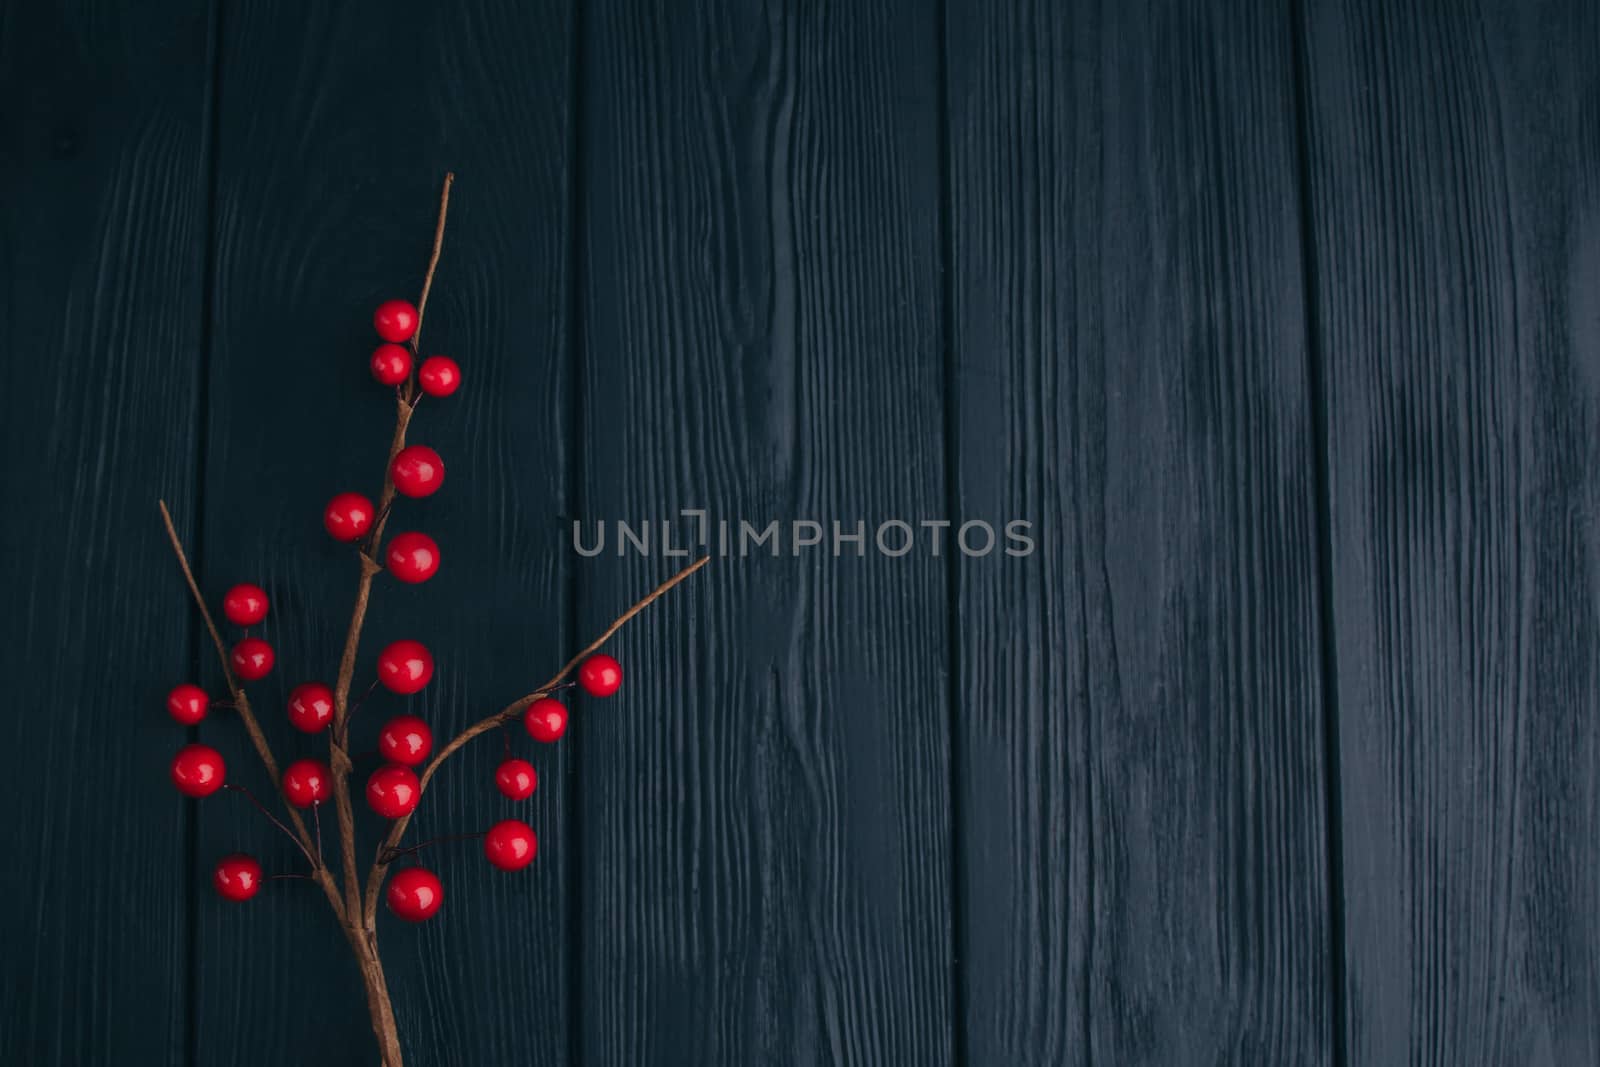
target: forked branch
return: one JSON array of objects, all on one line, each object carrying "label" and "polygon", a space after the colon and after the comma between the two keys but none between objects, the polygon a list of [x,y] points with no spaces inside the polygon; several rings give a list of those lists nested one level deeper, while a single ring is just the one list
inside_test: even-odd
[{"label": "forked branch", "polygon": [[[431,780],[443,762],[473,739],[504,725],[536,701],[548,695],[573,672],[580,663],[599,649],[625,625],[646,608],[706,565],[711,558],[706,555],[662,583],[614,620],[603,633],[570,659],[559,672],[534,691],[514,701],[499,711],[478,721],[465,729],[439,750],[427,764],[419,778],[421,791],[425,793]],[[368,877],[363,912],[366,923],[371,924],[375,917],[378,897],[387,863],[399,851],[398,844],[409,824],[410,815],[394,820],[378,851]]]},{"label": "forked branch", "polygon": [[[279,766],[253,712],[247,696],[233,672],[227,649],[198,585],[165,501],[157,500],[164,527],[189,589],[216,650],[224,677],[232,698],[232,705],[261,761],[281,798],[282,788]],[[299,812],[285,801],[285,809],[289,817],[296,843],[309,860],[314,854],[315,845]],[[338,915],[344,919],[345,909],[331,875],[323,865],[314,860],[312,876],[322,887]]]}]

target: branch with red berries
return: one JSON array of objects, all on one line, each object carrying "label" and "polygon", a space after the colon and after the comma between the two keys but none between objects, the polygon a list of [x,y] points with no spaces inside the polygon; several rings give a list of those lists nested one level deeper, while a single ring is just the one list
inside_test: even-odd
[{"label": "branch with red berries", "polygon": [[[447,840],[480,839],[487,862],[504,871],[524,870],[534,860],[538,841],[527,823],[510,818],[484,830],[402,846],[411,816],[443,762],[475,738],[521,719],[536,741],[554,743],[566,732],[568,709],[552,694],[575,685],[596,698],[613,695],[622,684],[621,666],[599,648],[642,610],[708,563],[708,556],[684,568],[637,602],[542,685],[466,728],[433,754],[434,734],[417,715],[396,715],[379,732],[379,754],[386,761],[367,778],[364,795],[371,810],[390,821],[363,880],[358,869],[356,820],[350,793],[349,725],[360,699],[350,697],[372,583],[382,572],[408,585],[431,580],[440,566],[440,547],[423,532],[400,532],[384,547],[383,534],[397,497],[429,497],[441,487],[446,468],[435,450],[406,442],[409,425],[423,397],[449,398],[461,384],[461,368],[445,355],[420,358],[420,330],[441,252],[453,175],[445,176],[432,248],[418,302],[386,301],[373,316],[381,340],[369,363],[374,379],[395,389],[396,418],[383,485],[376,503],[359,493],[343,492],[333,497],[322,516],[325,529],[335,540],[357,548],[359,582],[335,683],[305,682],[292,689],[286,712],[291,725],[304,734],[328,733],[328,759],[300,758],[281,770],[244,687],[269,675],[276,663],[270,643],[247,632],[269,612],[268,594],[253,583],[236,585],[222,599],[223,616],[246,633],[229,648],[202,594],[164,501],[158,506],[183,575],[219,658],[229,696],[217,701],[196,684],[177,685],[167,697],[169,715],[185,726],[197,726],[213,708],[226,708],[238,718],[271,780],[278,783],[288,823],[242,786],[229,782],[221,753],[195,742],[181,748],[171,764],[171,780],[183,795],[199,799],[226,790],[241,794],[292,841],[309,871],[266,875],[255,857],[227,856],[214,868],[213,885],[225,899],[244,902],[255,897],[266,880],[297,878],[316,882],[340,923],[362,973],[371,1019],[384,1067],[403,1067],[400,1041],[376,940],[376,915],[381,894],[394,914],[415,923],[437,915],[445,895],[439,877],[417,864],[389,873],[396,860]],[[434,673],[434,658],[422,641],[395,640],[380,652],[373,684],[405,696],[425,689]],[[536,790],[537,774],[531,762],[510,756],[509,748],[495,775],[496,788],[511,800],[527,800]],[[331,800],[336,814],[337,875],[323,851],[321,808]]]}]

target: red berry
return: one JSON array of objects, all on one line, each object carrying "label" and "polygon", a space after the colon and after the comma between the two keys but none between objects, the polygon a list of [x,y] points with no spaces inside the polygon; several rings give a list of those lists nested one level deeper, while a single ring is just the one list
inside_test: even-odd
[{"label": "red berry", "polygon": [[422,719],[412,715],[400,715],[389,720],[380,731],[378,746],[380,753],[386,760],[414,767],[426,760],[432,749],[433,737],[430,729]]},{"label": "red berry", "polygon": [[186,683],[178,685],[168,694],[166,707],[173,720],[185,725],[194,725],[204,719],[209,709],[210,699],[207,693],[198,686]]},{"label": "red berry", "polygon": [[398,580],[411,584],[419,583],[429,579],[437,572],[440,560],[438,547],[433,539],[422,533],[407,532],[397,535],[390,543],[387,550],[387,569]]},{"label": "red berry", "polygon": [[206,745],[195,743],[184,746],[176,755],[171,763],[171,777],[174,784],[182,794],[192,797],[204,797],[212,794],[222,787],[225,781],[225,764],[220,753]]},{"label": "red berry", "polygon": [[431,495],[442,486],[445,471],[442,459],[436,451],[426,446],[412,445],[404,448],[396,455],[391,465],[391,476],[397,491],[408,497],[419,498]]},{"label": "red berry", "polygon": [[524,715],[524,724],[528,733],[537,740],[544,742],[555,742],[564,734],[568,719],[567,709],[558,701],[552,698],[546,697],[535,701],[529,706]]},{"label": "red berry", "polygon": [[442,885],[437,877],[428,870],[418,867],[409,867],[396,872],[389,882],[386,892],[387,903],[391,911],[400,918],[413,922],[421,922],[435,915],[442,904],[443,894]]},{"label": "red berry", "polygon": [[417,329],[419,318],[417,310],[410,302],[402,300],[389,300],[379,305],[374,314],[373,321],[375,330],[383,340],[396,343],[404,342],[410,339]]},{"label": "red berry", "polygon": [[250,899],[257,894],[262,878],[261,866],[253,857],[243,854],[226,856],[214,867],[213,884],[217,892],[226,899],[237,902],[242,902]]},{"label": "red berry", "polygon": [[392,643],[381,651],[378,661],[378,673],[381,684],[392,692],[404,695],[414,694],[426,686],[433,674],[434,662],[430,652],[420,641],[404,639]]},{"label": "red berry", "polygon": [[510,758],[503,761],[497,769],[495,779],[498,790],[505,796],[513,800],[524,800],[531,796],[537,788],[537,775],[532,763],[518,758]]},{"label": "red berry", "polygon": [[390,819],[406,816],[415,810],[420,797],[420,785],[418,777],[409,767],[393,764],[386,764],[373,772],[367,783],[366,797],[370,807],[380,815]]},{"label": "red berry", "polygon": [[331,797],[331,771],[325,763],[316,759],[308,758],[295,761],[285,769],[282,779],[283,792],[290,803],[299,808],[306,808],[325,801]]},{"label": "red berry", "polygon": [[424,360],[419,371],[419,384],[424,393],[437,397],[445,397],[451,395],[458,389],[461,379],[460,369],[457,363],[449,357],[436,355]]},{"label": "red berry", "polygon": [[370,500],[358,493],[347,492],[336,495],[326,506],[323,519],[325,529],[336,540],[342,542],[352,542],[364,536],[371,528],[375,515],[374,508]]},{"label": "red berry", "polygon": [[254,584],[242,583],[230,588],[224,597],[223,608],[225,616],[236,625],[249,626],[262,622],[268,611],[268,597],[264,590]]},{"label": "red berry", "polygon": [[288,717],[295,728],[306,733],[316,733],[328,727],[334,716],[334,693],[325,685],[318,682],[309,682],[296,686],[291,692],[288,704]]},{"label": "red berry", "polygon": [[270,673],[275,661],[275,654],[270,644],[261,638],[247,637],[238,642],[233,648],[231,658],[234,671],[244,681],[257,681]]},{"label": "red berry", "polygon": [[393,386],[405,381],[411,373],[412,357],[408,349],[399,344],[387,343],[377,347],[371,356],[370,369],[375,380],[384,385]]},{"label": "red berry", "polygon": [[534,860],[537,850],[537,839],[532,829],[525,823],[513,819],[499,822],[488,831],[484,839],[484,852],[490,863],[501,870],[512,871],[527,867]]},{"label": "red berry", "polygon": [[622,672],[619,662],[607,654],[596,654],[583,662],[579,669],[578,680],[581,687],[589,694],[596,697],[609,697],[618,690],[622,682]]}]

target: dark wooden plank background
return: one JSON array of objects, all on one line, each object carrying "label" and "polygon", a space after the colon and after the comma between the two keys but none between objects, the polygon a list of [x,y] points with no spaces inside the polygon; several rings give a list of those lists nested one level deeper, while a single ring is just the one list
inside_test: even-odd
[{"label": "dark wooden plank background", "polygon": [[[404,705],[449,731],[518,694],[668,570],[659,531],[692,545],[694,519],[866,524],[866,547],[723,559],[618,641],[631,683],[609,702],[574,700],[574,729],[556,748],[511,738],[539,767],[540,860],[523,876],[496,874],[464,843],[435,854],[449,900],[436,922],[379,929],[410,1064],[1592,1063],[1600,1054],[1595,869],[1600,860],[1596,413],[1600,408],[1600,17],[1585,0],[1301,0],[1300,4],[731,3],[571,0],[305,4],[14,0],[0,5],[0,316],[7,407],[0,669],[10,686],[0,1057],[5,1063],[371,1064],[355,969],[319,900],[290,883],[241,910],[206,887],[216,854],[244,846],[283,868],[295,859],[238,797],[179,801],[164,768],[182,738],[159,705],[179,677],[216,681],[155,522],[154,498],[171,501],[212,596],[241,578],[268,586],[281,667],[257,694],[281,756],[315,750],[280,719],[289,686],[334,672],[356,565],[318,532],[320,504],[338,488],[376,489],[393,408],[365,374],[373,303],[417,291],[442,172],[460,177],[424,346],[463,361],[463,393],[419,410],[412,436],[446,455],[446,489],[395,520],[436,534],[446,562],[429,586],[378,585],[364,663],[392,636],[428,639],[442,667],[424,695],[375,697],[356,724],[357,751]],[[985,556],[878,553],[871,532],[892,518],[1033,522],[1035,554]],[[487,784],[503,743],[486,738],[441,775],[414,833],[474,829],[512,810]],[[570,522],[653,522],[651,556],[574,553]],[[221,716],[200,728],[244,783],[268,790],[239,736]]]},{"label": "dark wooden plank background", "polygon": [[1307,27],[1309,215],[1314,221],[1316,345],[1325,367],[1336,641],[1350,1061],[1557,1065],[1600,1058],[1600,951],[1594,871],[1600,866],[1599,564],[1596,520],[1600,383],[1600,245],[1596,245],[1600,16],[1593,5],[1544,2],[1482,5],[1312,3]]},{"label": "dark wooden plank background", "polygon": [[[944,493],[938,267],[937,25],[905,5],[705,6],[697,11],[665,1],[590,4],[584,12],[583,179],[582,513],[591,519],[656,520],[703,507],[711,524],[798,516],[831,524],[938,513]],[[947,1063],[952,1055],[945,581],[940,559],[792,555],[786,537],[782,556],[719,561],[690,594],[622,639],[624,660],[638,665],[642,689],[629,704],[585,715],[579,725],[583,1062],[608,1064]],[[660,559],[610,555],[582,563],[580,630],[594,631],[664,571]]]},{"label": "dark wooden plank background", "polygon": [[1202,5],[995,5],[952,3],[949,36],[953,308],[959,469],[955,514],[964,519],[1034,518],[1044,531],[1040,552],[1024,559],[961,559],[958,808],[962,812],[965,1009],[972,1063],[1327,1063],[1330,988],[1312,452],[1296,205],[1292,27],[1278,5],[1259,3],[1246,18]]},{"label": "dark wooden plank background", "polygon": [[7,827],[0,877],[0,1063],[182,1062],[189,1030],[193,909],[202,889],[191,876],[193,808],[165,782],[170,755],[185,739],[162,711],[165,690],[190,671],[197,648],[181,585],[155,563],[165,543],[154,501],[162,495],[177,508],[186,535],[198,533],[196,467],[203,444],[198,399],[203,363],[209,15],[205,0],[164,0],[141,5],[5,5],[0,33],[0,264],[0,342],[4,347],[4,519],[0,524],[0,598],[9,620],[0,649],[0,667],[8,681],[3,736],[10,752],[0,791]]}]

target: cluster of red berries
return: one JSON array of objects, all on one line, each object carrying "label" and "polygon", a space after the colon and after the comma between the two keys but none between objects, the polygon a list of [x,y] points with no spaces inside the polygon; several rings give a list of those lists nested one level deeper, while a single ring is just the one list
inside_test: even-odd
[{"label": "cluster of red berries", "polygon": [[[369,365],[374,378],[382,384],[397,387],[410,378],[413,367],[412,350],[406,345],[415,333],[420,319],[416,308],[407,301],[392,300],[380,305],[374,315],[374,327],[384,342],[374,352]],[[394,455],[389,472],[397,493],[414,499],[430,496],[442,486],[445,473],[444,461],[435,450],[423,445],[409,445]],[[391,539],[384,563],[389,572],[405,583],[421,583],[436,574],[440,558],[437,544],[425,534],[407,531]],[[324,509],[323,524],[330,535],[340,542],[355,542],[368,535],[377,517],[372,501],[360,493],[346,492],[334,496]],[[443,398],[455,393],[461,382],[461,370],[454,360],[437,354],[424,360],[417,372],[417,384],[423,394]]]},{"label": "cluster of red berries", "polygon": [[[433,753],[433,733],[422,719],[405,713],[388,720],[379,734],[378,753],[385,762],[368,777],[365,794],[370,809],[386,819],[404,818],[416,810],[422,787],[415,769]],[[373,377],[384,385],[400,386],[412,373],[411,341],[419,322],[418,309],[404,300],[391,300],[378,307],[373,324],[383,341],[370,358]],[[434,673],[434,657],[422,642],[408,639],[392,642],[377,657],[377,682],[395,694],[412,695],[426,687]],[[388,884],[387,900],[392,912],[409,921],[423,921],[439,911],[443,887],[434,873],[418,866],[397,871]],[[171,781],[184,796],[207,797],[225,786],[227,769],[219,751],[195,742],[181,748],[171,763]],[[385,570],[404,583],[421,583],[436,574],[440,560],[438,545],[424,533],[406,531],[391,538],[384,557]],[[414,498],[430,496],[442,486],[445,465],[436,451],[412,444],[395,454],[389,472],[397,493]],[[538,841],[527,823],[510,818],[497,823],[482,835],[486,859],[498,869],[513,871],[527,867],[535,857]],[[306,757],[290,763],[282,772],[281,789],[286,800],[299,809],[311,808],[332,798],[332,772],[324,761]],[[298,684],[290,693],[286,711],[292,727],[313,735],[329,728],[335,716],[335,696],[328,685],[315,681]],[[370,499],[348,491],[334,497],[324,509],[324,527],[335,540],[354,543],[369,534],[377,517]],[[261,866],[252,856],[227,856],[214,868],[213,883],[219,895],[242,902],[255,896],[263,879]],[[259,681],[272,671],[276,658],[269,642],[246,633],[231,649],[232,670],[242,682]],[[234,586],[223,597],[223,613],[230,623],[247,628],[263,621],[270,606],[265,590],[247,583]],[[547,696],[531,703],[524,715],[525,729],[538,742],[555,742],[565,734],[569,713],[561,702]],[[611,696],[621,685],[621,667],[613,657],[598,653],[580,665],[577,682],[590,696]],[[436,397],[451,396],[460,385],[460,368],[450,357],[433,356],[423,361],[416,378],[423,393]],[[537,775],[531,762],[508,757],[495,770],[496,789],[512,800],[526,800],[537,788]],[[190,727],[203,720],[214,703],[198,685],[181,684],[168,693],[167,710],[177,722]]]}]

